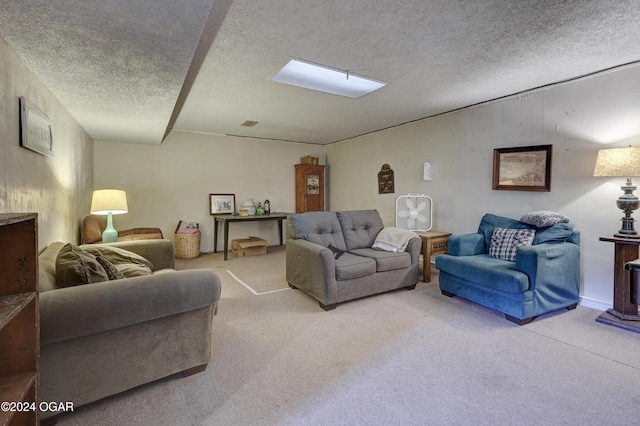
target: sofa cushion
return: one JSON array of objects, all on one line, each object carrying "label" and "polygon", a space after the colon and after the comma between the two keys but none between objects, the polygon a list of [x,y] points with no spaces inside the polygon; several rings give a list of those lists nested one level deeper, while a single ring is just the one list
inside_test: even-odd
[{"label": "sofa cushion", "polygon": [[[572,223],[559,223],[549,227],[539,228],[536,229],[536,236],[533,243],[535,245],[545,243],[556,243],[571,242],[579,245],[579,235],[573,231],[574,227]],[[577,237],[577,242],[573,239]]]},{"label": "sofa cushion", "polygon": [[355,211],[345,211],[337,212],[337,217],[340,223],[346,245],[347,251],[363,248],[370,248],[373,244],[377,235],[384,227],[382,220],[377,210],[359,210]]},{"label": "sofa cushion", "polygon": [[371,258],[376,262],[376,272],[381,272],[409,268],[411,267],[411,254],[407,252],[394,252],[381,250],[377,250],[372,248],[364,248],[360,249],[356,249],[349,252],[356,255]]},{"label": "sofa cushion", "polygon": [[512,219],[491,214],[485,214],[482,219],[480,224],[478,230],[484,237],[486,254],[490,247],[492,234],[495,228],[522,229],[536,229],[536,234],[533,241],[533,245],[545,243],[561,243],[567,241],[572,236],[573,230],[573,225],[569,223],[559,223],[550,227],[540,228]]},{"label": "sofa cushion", "polygon": [[83,247],[86,252],[96,256],[101,256],[115,266],[124,277],[129,277],[150,275],[154,267],[150,261],[143,257],[135,253],[117,247],[105,245],[85,245]]},{"label": "sofa cushion", "polygon": [[57,289],[56,270],[56,262],[57,256],[61,249],[64,247],[65,243],[57,241],[59,242],[54,242],[48,245],[42,253],[38,256],[39,286],[39,291],[42,292]]},{"label": "sofa cushion", "polygon": [[327,247],[331,245],[341,250],[346,251],[346,246],[341,227],[335,212],[309,212],[300,214],[291,214],[289,219],[292,226],[295,239],[303,239],[313,243]]},{"label": "sofa cushion", "polygon": [[461,279],[475,283],[481,286],[513,294],[520,294],[526,291],[530,288],[529,279],[525,273],[515,270],[515,262],[506,261],[490,257],[487,253],[473,256],[455,256],[443,254],[437,257],[436,262],[439,269],[448,273]]},{"label": "sofa cushion", "polygon": [[347,252],[343,254],[340,258],[335,261],[336,266],[335,271],[337,281],[342,281],[359,278],[375,274],[376,272],[376,262],[372,258],[355,255]]},{"label": "sofa cushion", "polygon": [[513,229],[495,228],[492,235],[489,251],[489,256],[499,259],[515,262],[516,256],[516,252],[519,247],[531,246],[535,235],[536,231],[532,229]]},{"label": "sofa cushion", "polygon": [[153,265],[149,260],[138,254],[118,247],[106,245],[86,245],[82,247],[86,252],[96,256],[101,256],[116,266],[120,264],[129,264],[129,263],[142,265],[148,267],[149,269],[153,269]]},{"label": "sofa cushion", "polygon": [[86,252],[75,245],[69,243],[64,245],[57,255],[56,262],[56,283],[58,288],[108,281],[108,275],[104,269],[92,254]]},{"label": "sofa cushion", "polygon": [[154,272],[146,266],[133,263],[124,263],[115,265],[119,272],[120,272],[127,278],[150,275]]},{"label": "sofa cushion", "polygon": [[114,280],[121,279],[125,278],[124,274],[117,269],[117,267],[110,262],[105,258],[101,256],[96,256],[96,259],[105,270],[109,279],[110,280]]}]

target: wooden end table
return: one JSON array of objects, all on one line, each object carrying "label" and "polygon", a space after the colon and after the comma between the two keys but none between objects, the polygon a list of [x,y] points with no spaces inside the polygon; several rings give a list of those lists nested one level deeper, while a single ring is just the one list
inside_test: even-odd
[{"label": "wooden end table", "polygon": [[452,234],[447,232],[431,231],[427,231],[423,232],[415,232],[422,238],[422,249],[421,253],[423,256],[423,281],[427,283],[431,282],[431,256],[447,253],[448,247],[448,239]]},{"label": "wooden end table", "polygon": [[625,270],[625,263],[638,259],[639,253],[640,239],[628,238],[623,238],[612,236],[600,237],[600,241],[611,242],[615,243],[614,254],[614,272],[613,287],[614,293],[613,304],[613,308],[609,309],[598,317],[595,321],[640,333],[640,315],[638,315],[638,305],[632,301],[631,292],[630,271]]}]

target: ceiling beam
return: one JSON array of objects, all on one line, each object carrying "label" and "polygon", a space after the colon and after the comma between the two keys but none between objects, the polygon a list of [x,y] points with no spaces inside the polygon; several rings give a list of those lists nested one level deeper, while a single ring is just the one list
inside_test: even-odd
[{"label": "ceiling beam", "polygon": [[232,0],[214,0],[192,59],[180,92],[178,96],[171,116],[161,142],[163,142],[171,131],[180,113],[190,91],[199,73],[201,67],[224,21]]}]

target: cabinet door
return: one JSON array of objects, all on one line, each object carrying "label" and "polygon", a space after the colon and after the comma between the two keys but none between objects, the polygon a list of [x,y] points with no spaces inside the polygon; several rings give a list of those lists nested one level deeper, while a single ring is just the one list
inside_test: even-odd
[{"label": "cabinet door", "polygon": [[[39,325],[37,243],[37,214],[5,214],[0,214],[0,246],[4,248],[0,253],[0,327],[0,402],[19,402],[30,407],[39,405]],[[12,411],[0,409],[0,425],[39,425],[39,410]]]},{"label": "cabinet door", "polygon": [[3,248],[0,257],[0,271],[2,271],[0,278],[0,295],[13,294],[37,291],[37,260],[34,253],[37,251],[37,244],[36,240],[37,226],[35,220],[26,220],[9,223],[0,227],[0,244]]},{"label": "cabinet door", "polygon": [[324,196],[322,188],[324,187],[324,179],[322,173],[306,173],[306,196],[307,200],[306,205],[306,211],[320,211],[324,210]]},{"label": "cabinet door", "polygon": [[318,165],[302,165],[296,165],[296,213],[300,213],[312,211],[324,211],[324,166]]}]

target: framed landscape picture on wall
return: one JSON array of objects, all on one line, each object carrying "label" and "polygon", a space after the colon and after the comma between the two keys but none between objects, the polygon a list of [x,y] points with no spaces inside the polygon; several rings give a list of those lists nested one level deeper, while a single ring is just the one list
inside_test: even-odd
[{"label": "framed landscape picture on wall", "polygon": [[532,191],[549,192],[551,187],[551,173],[552,145],[540,145],[534,146],[494,149],[493,162],[493,190],[501,190]]}]

